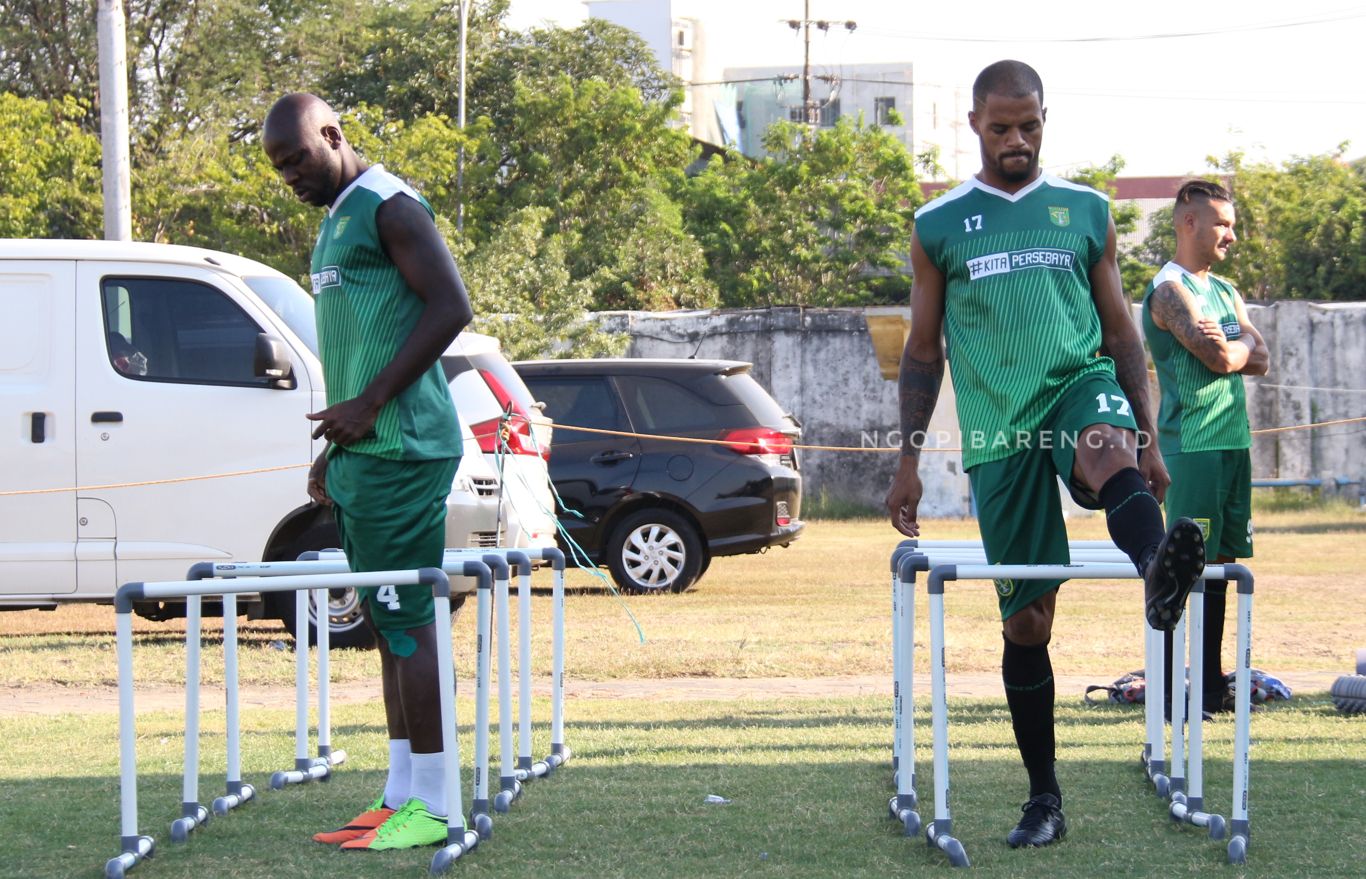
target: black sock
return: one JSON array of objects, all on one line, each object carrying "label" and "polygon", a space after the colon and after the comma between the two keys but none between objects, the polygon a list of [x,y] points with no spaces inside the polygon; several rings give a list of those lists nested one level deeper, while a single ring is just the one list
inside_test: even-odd
[{"label": "black sock", "polygon": [[1061,794],[1054,770],[1056,755],[1054,720],[1055,685],[1047,645],[1023,646],[1004,638],[1002,676],[1018,748],[1030,779],[1030,797],[1049,792],[1061,800]]},{"label": "black sock", "polygon": [[1227,580],[1205,580],[1204,618],[1204,647],[1202,656],[1204,689],[1206,695],[1221,693],[1225,686],[1221,660],[1221,653],[1227,602]]},{"label": "black sock", "polygon": [[1120,471],[1110,478],[1101,489],[1099,497],[1106,512],[1108,530],[1114,543],[1131,558],[1140,574],[1145,572],[1150,554],[1162,540],[1165,533],[1161,509],[1139,470],[1131,467]]}]

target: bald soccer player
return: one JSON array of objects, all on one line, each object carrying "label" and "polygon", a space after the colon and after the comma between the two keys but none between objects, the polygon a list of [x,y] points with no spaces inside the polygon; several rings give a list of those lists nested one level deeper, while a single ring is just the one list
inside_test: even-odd
[{"label": "bald soccer player", "polygon": [[[444,549],[446,500],[463,449],[455,411],[438,359],[472,317],[467,292],[427,202],[402,180],[360,158],[344,136],[336,113],[315,95],[290,94],[277,100],[264,121],[263,148],[276,170],[301,201],[326,210],[311,261],[320,355],[326,383],[328,407],[308,416],[316,425],[313,436],[328,442],[308,474],[308,493],[318,502],[331,505],[351,569],[356,572],[441,567]],[[314,835],[314,840],[348,849],[385,850],[445,843],[447,822],[433,599],[429,588],[413,585],[361,589],[364,614],[377,632],[390,756],[386,787],[370,806],[339,829]]]},{"label": "bald soccer player", "polygon": [[[885,503],[894,526],[907,537],[919,535],[919,452],[939,393],[946,355],[951,362],[965,466],[972,484],[985,553],[991,563],[1062,564],[1070,560],[1058,489],[1059,476],[1082,507],[1105,510],[1110,535],[1144,577],[1146,617],[1157,628],[1173,628],[1204,561],[1202,534],[1194,522],[1179,519],[1165,534],[1159,501],[1170,481],[1159,450],[1143,442],[1154,434],[1142,344],[1122,292],[1108,196],[1040,172],[1039,155],[1046,115],[1042,82],[1031,66],[1003,60],[984,69],[975,82],[969,124],[980,141],[982,169],[975,177],[917,210],[912,243],[912,326],[900,367],[902,454]],[[1054,682],[1048,649],[1061,581],[997,580],[1004,641],[1002,675],[1017,744],[1029,779],[1029,796],[1007,841],[1011,847],[1047,845],[1063,838],[1067,830],[1055,765]]]}]

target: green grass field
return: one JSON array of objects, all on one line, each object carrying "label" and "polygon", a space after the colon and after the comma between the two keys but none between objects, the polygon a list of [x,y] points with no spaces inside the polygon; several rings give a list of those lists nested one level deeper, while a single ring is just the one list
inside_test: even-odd
[{"label": "green grass field", "polygon": [[[750,693],[724,702],[652,697],[571,699],[567,739],[576,756],[560,774],[534,783],[486,841],[451,874],[514,876],[874,876],[946,868],[944,858],[885,817],[890,781],[890,706],[887,698],[767,698]],[[1361,816],[1366,799],[1366,718],[1338,715],[1322,692],[1305,692],[1254,717],[1251,798],[1253,841],[1246,869],[1226,866],[1223,847],[1195,828],[1173,826],[1140,771],[1141,711],[1116,707],[1085,708],[1078,693],[1059,691],[1059,768],[1071,830],[1066,843],[1042,851],[1012,852],[1002,842],[1026,793],[1003,698],[962,698],[951,701],[954,827],[980,875],[992,876],[1360,876],[1366,855]],[[581,572],[571,579],[568,662],[570,680],[781,677],[890,676],[887,557],[896,536],[878,521],[820,521],[791,549],[716,562],[695,592],[680,596],[615,598]],[[341,853],[308,842],[310,833],[349,817],[381,787],[386,756],[380,706],[372,702],[333,708],[334,742],[352,756],[331,783],[267,791],[269,772],[292,765],[293,711],[258,709],[244,713],[244,775],[261,790],[259,801],[200,830],[186,847],[169,843],[168,825],[179,813],[183,718],[175,712],[139,715],[141,829],[158,837],[158,855],[133,876],[325,877],[424,876],[431,852]],[[1,877],[97,877],[118,846],[117,718],[109,713],[0,717]],[[1366,576],[1358,564],[1366,517],[1346,507],[1270,511],[1259,517],[1253,664],[1271,671],[1351,672],[1355,648],[1366,645]],[[0,614],[0,681],[33,691],[107,687],[116,681],[110,607],[76,607],[53,613]],[[1090,675],[1099,684],[1140,665],[1138,583],[1074,584],[1064,586],[1052,654],[1057,672]],[[992,674],[999,669],[999,628],[989,587],[964,583],[949,599],[949,675]],[[183,680],[183,626],[137,622],[138,685],[166,690]],[[252,623],[243,634],[242,665],[246,684],[293,684],[293,655],[276,623]],[[1229,813],[1232,723],[1207,724],[1207,804]],[[223,719],[220,711],[204,714],[202,802],[223,786]],[[334,659],[336,686],[374,679],[378,662],[371,653],[340,652]],[[922,817],[931,816],[927,708],[922,701],[919,769]],[[536,595],[537,668],[548,668],[548,595]],[[467,680],[472,667],[471,607],[461,618],[458,671]],[[932,522],[927,537],[974,536],[972,522]],[[1093,517],[1071,522],[1073,538],[1102,537],[1103,522]],[[462,746],[470,759],[472,703],[461,700]],[[204,663],[207,680],[221,679],[211,632]],[[548,747],[548,727],[538,722],[536,754]],[[924,610],[918,616],[917,643],[927,644]],[[712,792],[732,799],[728,806],[702,803]],[[627,608],[645,633],[641,644]]]}]

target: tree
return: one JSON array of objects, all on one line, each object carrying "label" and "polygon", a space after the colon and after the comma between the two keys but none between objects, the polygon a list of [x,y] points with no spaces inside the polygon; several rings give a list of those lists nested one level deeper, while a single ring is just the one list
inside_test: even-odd
[{"label": "tree", "polygon": [[[1226,180],[1235,201],[1238,239],[1227,260],[1215,269],[1232,280],[1248,299],[1307,299],[1335,301],[1366,299],[1366,162],[1347,163],[1342,158],[1347,146],[1343,144],[1333,153],[1291,159],[1278,168],[1268,163],[1247,164],[1243,154],[1235,152],[1209,163]],[[1137,255],[1158,266],[1175,256],[1175,242],[1170,205],[1153,214],[1153,227]]]},{"label": "tree", "polygon": [[550,210],[544,207],[526,207],[512,215],[483,247],[467,255],[459,254],[477,316],[474,329],[498,336],[509,359],[527,359],[565,356],[588,357],[621,354],[628,340],[625,336],[605,333],[587,316],[592,303],[592,288],[586,280],[573,280],[566,264],[567,249],[564,237],[546,234]]},{"label": "tree", "polygon": [[100,238],[103,221],[100,166],[101,152],[99,141],[82,126],[88,111],[75,98],[67,97],[49,101],[0,93],[0,237]]},{"label": "tree", "polygon": [[571,277],[591,283],[595,308],[657,308],[704,307],[715,303],[716,292],[705,276],[702,249],[688,233],[672,194],[684,185],[684,169],[693,154],[687,134],[671,125],[679,95],[664,104],[647,103],[635,89],[592,79],[577,83],[564,76],[535,88],[519,83],[515,92],[511,125],[501,146],[509,156],[484,212],[493,229],[526,206],[548,207],[546,233],[564,236]]},{"label": "tree", "polygon": [[769,157],[753,162],[737,154],[714,158],[705,170],[689,183],[686,207],[687,228],[703,245],[710,275],[720,289],[724,306],[800,305],[848,305],[903,301],[909,285],[908,248],[914,211],[923,200],[914,172],[915,160],[900,142],[880,127],[842,117],[834,127],[812,131],[803,126],[781,121],[770,127],[763,140]]},{"label": "tree", "polygon": [[[1068,176],[1069,180],[1108,193],[1112,200],[1112,217],[1118,239],[1136,230],[1143,211],[1136,203],[1128,201],[1120,202],[1114,200],[1117,191],[1113,182],[1125,166],[1124,160],[1117,154],[1103,164],[1079,168]],[[1123,290],[1135,301],[1140,300],[1146,288],[1156,271],[1156,267],[1147,262],[1141,247],[1121,248],[1117,254]]]}]

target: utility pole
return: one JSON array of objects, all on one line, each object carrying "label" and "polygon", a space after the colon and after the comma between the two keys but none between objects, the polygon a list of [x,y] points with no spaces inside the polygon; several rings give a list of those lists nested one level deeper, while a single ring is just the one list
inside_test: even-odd
[{"label": "utility pole", "polygon": [[459,7],[460,26],[459,37],[459,78],[458,101],[458,125],[463,139],[458,153],[457,176],[457,209],[456,226],[459,233],[463,234],[464,220],[464,192],[463,187],[465,152],[463,140],[466,124],[465,100],[466,94],[466,35],[470,0],[460,0]]},{"label": "utility pole", "polygon": [[131,241],[131,194],[129,144],[128,77],[126,58],[126,33],[123,0],[99,0],[97,15],[103,179],[104,231],[106,240]]},{"label": "utility pole", "polygon": [[804,123],[813,128],[819,124],[819,115],[820,107],[811,94],[812,79],[810,61],[810,30],[813,25],[823,32],[827,32],[832,25],[841,25],[851,32],[857,28],[857,22],[850,20],[840,22],[828,20],[814,20],[810,18],[810,0],[804,0],[804,13],[802,19],[790,19],[785,21],[792,30],[799,30],[803,31],[804,57],[802,78],[803,88],[802,106]]}]

